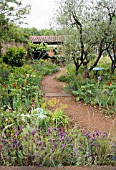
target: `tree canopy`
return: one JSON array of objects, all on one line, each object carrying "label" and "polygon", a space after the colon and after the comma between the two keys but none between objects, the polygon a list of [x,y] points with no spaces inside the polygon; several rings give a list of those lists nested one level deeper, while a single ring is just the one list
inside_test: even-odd
[{"label": "tree canopy", "polygon": [[65,49],[66,56],[68,56],[68,59],[73,59],[76,69],[77,73],[80,66],[82,66],[88,70],[87,66],[92,57],[97,56],[95,61],[94,63],[90,68],[91,71],[97,64],[102,55],[103,51],[108,51],[110,56],[113,52],[115,56],[116,42],[116,34],[115,30],[116,26],[116,6],[114,0],[98,0],[94,1],[78,0],[62,0],[61,4],[57,13],[57,23],[61,26],[62,30],[62,34],[64,35],[65,39],[64,47]]},{"label": "tree canopy", "polygon": [[31,8],[30,5],[23,6],[22,1],[20,0],[4,0],[0,1],[0,34],[1,40],[8,38],[6,37],[11,35],[9,34],[12,28],[14,29],[15,28],[16,30],[16,26],[15,25],[23,23],[23,19],[25,18],[27,14],[29,14]]}]

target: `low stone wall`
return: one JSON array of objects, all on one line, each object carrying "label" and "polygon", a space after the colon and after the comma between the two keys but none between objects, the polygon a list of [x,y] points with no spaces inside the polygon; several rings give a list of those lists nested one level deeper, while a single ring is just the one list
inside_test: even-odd
[{"label": "low stone wall", "polygon": [[8,49],[8,48],[13,47],[25,47],[27,50],[27,44],[23,42],[1,42],[0,45],[1,48],[0,49],[1,49],[0,54],[4,54]]}]

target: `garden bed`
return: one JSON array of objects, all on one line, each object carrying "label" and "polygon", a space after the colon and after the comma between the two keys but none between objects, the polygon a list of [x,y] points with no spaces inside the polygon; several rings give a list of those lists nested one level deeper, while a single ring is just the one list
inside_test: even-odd
[{"label": "garden bed", "polygon": [[[58,168],[65,168],[69,166],[73,168],[74,165],[78,166],[91,165],[115,165],[115,138],[110,138],[109,134],[105,130],[105,132],[93,129],[86,129],[89,131],[82,130],[78,127],[70,128],[70,122],[68,117],[64,113],[65,105],[57,106],[57,102],[55,99],[47,101],[43,101],[41,93],[37,93],[40,88],[38,85],[38,77],[42,74],[43,76],[51,72],[52,65],[48,65],[42,61],[39,65],[39,69],[37,64],[28,65],[22,68],[21,76],[19,76],[19,72],[11,73],[8,82],[2,85],[3,99],[5,107],[1,114],[1,123],[0,123],[2,132],[1,137],[0,144],[1,154],[0,161],[1,165],[8,166],[21,166],[25,166],[29,167],[34,166],[40,168],[44,166]],[[63,93],[62,85],[57,84],[57,88],[54,88],[53,83],[50,79],[55,78],[56,74],[50,77],[49,81],[45,81],[46,84],[52,86],[51,90],[57,89],[59,93],[59,88],[61,88]],[[33,91],[33,83],[35,83],[36,89],[36,91]],[[7,92],[11,93],[10,94],[9,98],[7,98]],[[63,96],[66,98],[71,98],[71,96]],[[58,70],[53,66],[52,70]],[[44,93],[46,88],[43,85]],[[14,103],[9,103],[9,99]],[[36,83],[35,81],[35,76],[37,79]],[[55,110],[52,110],[55,105]],[[12,108],[8,109],[10,105]],[[23,105],[23,107],[18,107]],[[24,106],[26,107],[24,111]],[[71,107],[69,111],[71,112]]]}]

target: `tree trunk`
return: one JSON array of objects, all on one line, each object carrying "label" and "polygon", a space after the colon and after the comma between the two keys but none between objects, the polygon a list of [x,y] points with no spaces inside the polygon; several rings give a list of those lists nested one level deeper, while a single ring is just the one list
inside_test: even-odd
[{"label": "tree trunk", "polygon": [[81,64],[79,64],[79,59],[77,59],[74,57],[73,56],[73,60],[76,70],[76,75],[78,74],[79,66],[80,68]]},{"label": "tree trunk", "polygon": [[103,39],[102,39],[99,46],[99,51],[98,56],[95,62],[94,62],[93,66],[90,67],[89,71],[90,71],[95,67],[96,67],[102,55],[103,51],[102,47],[103,45]]},{"label": "tree trunk", "polygon": [[87,62],[83,62],[84,69],[83,73],[83,77],[84,79],[89,78],[89,71],[87,65],[89,62],[90,61],[85,61]]},{"label": "tree trunk", "polygon": [[116,67],[116,56],[114,50],[113,53],[114,51],[113,57],[111,54],[109,50],[107,49],[108,54],[112,62],[111,65],[111,73],[114,74],[114,71]]}]

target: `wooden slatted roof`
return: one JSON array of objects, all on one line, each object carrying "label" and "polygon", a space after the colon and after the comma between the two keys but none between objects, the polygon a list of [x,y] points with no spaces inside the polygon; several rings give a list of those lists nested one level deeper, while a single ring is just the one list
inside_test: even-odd
[{"label": "wooden slatted roof", "polygon": [[43,42],[48,43],[59,43],[63,42],[63,37],[61,36],[30,36],[29,38],[31,42],[35,43],[39,43]]}]

